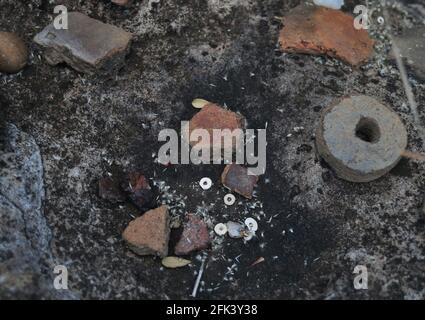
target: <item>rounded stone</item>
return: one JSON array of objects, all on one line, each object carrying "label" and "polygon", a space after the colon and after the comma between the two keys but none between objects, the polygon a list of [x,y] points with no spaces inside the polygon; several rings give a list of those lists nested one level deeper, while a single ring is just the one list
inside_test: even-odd
[{"label": "rounded stone", "polygon": [[366,96],[352,96],[337,101],[323,110],[318,128],[316,132],[316,144],[319,154],[335,171],[340,178],[354,182],[367,182],[377,179],[391,170],[399,161],[407,145],[407,133],[404,125],[396,113],[373,98]]},{"label": "rounded stone", "polygon": [[9,73],[16,73],[23,69],[27,62],[28,58],[28,50],[23,40],[18,36],[14,33],[6,32],[0,32],[0,72]]}]

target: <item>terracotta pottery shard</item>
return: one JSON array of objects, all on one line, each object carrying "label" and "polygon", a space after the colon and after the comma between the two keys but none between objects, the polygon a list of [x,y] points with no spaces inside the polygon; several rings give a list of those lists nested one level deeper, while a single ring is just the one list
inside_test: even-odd
[{"label": "terracotta pottery shard", "polygon": [[346,14],[341,11],[317,6],[308,6],[300,5],[289,12],[283,21],[284,26],[281,30],[279,40],[282,50],[286,52],[304,53],[317,55],[324,54],[341,60],[354,66],[358,66],[367,61],[372,56],[374,41],[369,36],[366,30],[362,29],[358,30],[354,28],[354,18],[350,15]]},{"label": "terracotta pottery shard", "polygon": [[235,164],[231,164],[226,166],[222,174],[221,179],[223,185],[231,190],[240,194],[251,200],[254,187],[258,180],[258,176],[252,175],[248,175],[248,168]]},{"label": "terracotta pottery shard", "polygon": [[203,220],[192,214],[188,214],[188,221],[184,225],[183,233],[180,239],[175,248],[175,255],[186,255],[194,251],[199,250],[206,249],[210,243],[210,239],[208,231],[207,226]]},{"label": "terracotta pottery shard", "polygon": [[168,246],[170,230],[169,224],[170,222],[170,218],[168,213],[168,209],[165,205],[149,211],[129,223],[129,224],[123,233],[123,237],[131,250],[140,255],[157,255],[161,257],[167,256],[168,252]]},{"label": "terracotta pottery shard", "polygon": [[34,41],[46,49],[44,55],[48,63],[54,65],[65,62],[78,71],[90,74],[97,72],[105,73],[109,73],[117,70],[124,65],[124,59],[129,50],[132,35],[124,30],[109,24],[106,24],[78,12],[70,12],[68,15],[68,29],[55,29],[53,23],[44,28],[45,29],[35,36]]},{"label": "terracotta pottery shard", "polygon": [[[235,151],[238,141],[243,142],[243,133],[242,131],[245,127],[245,118],[239,114],[225,109],[213,103],[208,103],[196,114],[192,118],[189,123],[189,129],[185,128],[183,134],[184,139],[193,147],[201,149],[205,146],[209,146],[212,150],[216,149],[220,150],[230,148]],[[223,137],[232,137],[232,131],[235,135],[232,141],[232,144],[228,146],[223,144],[221,140],[215,141],[213,139],[213,129],[229,129],[230,133],[223,132]],[[204,129],[208,131],[210,139],[206,141],[189,141],[190,136],[195,129]],[[236,129],[241,129],[240,134],[236,131],[233,131]]]}]

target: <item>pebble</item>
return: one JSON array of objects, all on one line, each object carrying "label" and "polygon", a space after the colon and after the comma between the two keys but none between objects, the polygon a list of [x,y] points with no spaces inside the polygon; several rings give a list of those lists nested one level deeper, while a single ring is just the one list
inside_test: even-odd
[{"label": "pebble", "polygon": [[258,176],[254,175],[248,175],[248,170],[247,168],[237,164],[228,164],[225,168],[221,176],[221,180],[223,185],[229,189],[249,199],[252,199],[253,190],[258,180]]},{"label": "pebble", "polygon": [[369,36],[366,30],[362,29],[358,30],[354,28],[354,17],[339,10],[330,9],[319,6],[310,6],[300,5],[290,11],[288,15],[284,17],[283,23],[284,25],[280,33],[279,41],[283,52],[290,52],[312,54],[318,55],[323,54],[339,59],[354,66],[358,66],[368,61],[373,52],[374,41]]},{"label": "pebble", "polygon": [[56,65],[60,63],[65,62],[78,71],[89,74],[98,73],[111,73],[121,68],[125,62],[125,56],[129,52],[132,35],[122,29],[91,18],[79,12],[70,12],[68,15],[68,29],[55,29],[53,23],[44,28],[45,29],[35,36],[34,41],[45,49],[44,56],[47,62],[52,65]]},{"label": "pebble", "polygon": [[316,143],[318,152],[342,179],[354,182],[368,182],[376,179],[387,173],[398,163],[407,145],[407,132],[402,122],[396,113],[373,98],[366,96],[352,96],[338,101],[324,109],[316,133]]},{"label": "pebble", "polygon": [[23,40],[19,36],[14,33],[8,32],[0,32],[0,72],[7,73],[16,73],[23,69],[27,63],[29,53],[27,48]]},{"label": "pebble", "polygon": [[240,238],[244,237],[244,232],[245,228],[242,224],[230,221],[226,223],[227,228],[229,237],[234,238]]},{"label": "pebble", "polygon": [[208,248],[210,243],[210,239],[208,230],[207,226],[203,220],[193,214],[189,214],[183,228],[183,232],[180,239],[175,247],[175,255],[186,255],[194,251],[200,250]]},{"label": "pebble", "polygon": [[168,245],[170,233],[170,219],[167,206],[161,206],[161,207],[151,210],[139,217],[131,221],[123,233],[123,237],[130,249],[139,255],[157,255],[161,257],[166,257],[168,254]]}]

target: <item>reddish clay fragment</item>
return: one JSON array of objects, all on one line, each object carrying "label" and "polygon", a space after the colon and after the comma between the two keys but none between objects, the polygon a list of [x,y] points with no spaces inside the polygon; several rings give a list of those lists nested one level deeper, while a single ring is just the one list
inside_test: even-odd
[{"label": "reddish clay fragment", "polygon": [[131,250],[140,255],[157,255],[163,257],[167,256],[168,252],[168,246],[170,230],[169,224],[170,222],[170,218],[168,213],[168,209],[165,205],[149,211],[143,215],[130,222],[129,224],[123,233],[123,237]]},{"label": "reddish clay fragment", "polygon": [[[198,113],[193,116],[189,123],[189,128],[188,132],[189,136],[186,134],[183,135],[185,139],[192,147],[201,148],[207,145],[212,149],[223,149],[222,141],[213,141],[213,129],[221,129],[219,130],[229,129],[232,133],[235,129],[239,129],[243,130],[245,127],[245,118],[239,114],[225,109],[213,103],[209,103],[202,108]],[[210,140],[205,143],[196,141],[189,141],[190,136],[195,129],[204,129],[208,131]],[[241,135],[236,137],[237,141],[242,141],[239,139],[243,139],[243,132]],[[235,140],[232,141],[232,149],[235,150],[236,146]]]},{"label": "reddish clay fragment", "polygon": [[284,18],[283,22],[284,26],[281,30],[279,40],[282,50],[286,52],[290,52],[312,54],[318,55],[323,54],[339,59],[354,66],[358,66],[366,62],[372,56],[374,41],[370,39],[366,30],[362,29],[358,30],[354,28],[354,18],[350,15],[338,10],[331,9],[318,6],[308,6],[300,5],[292,10]]}]

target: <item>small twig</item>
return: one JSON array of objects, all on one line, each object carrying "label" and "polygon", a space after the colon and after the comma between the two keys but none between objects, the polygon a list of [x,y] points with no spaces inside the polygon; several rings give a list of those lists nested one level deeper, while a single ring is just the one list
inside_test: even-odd
[{"label": "small twig", "polygon": [[206,259],[205,257],[202,261],[200,269],[192,292],[192,297],[194,297],[195,299],[198,289],[202,276],[204,270],[204,266]]},{"label": "small twig", "polygon": [[[415,124],[418,131],[419,135],[422,140],[422,147],[425,142],[425,131],[421,124],[420,117],[418,111],[418,106],[414,96],[412,88],[409,81],[405,66],[404,65],[400,51],[391,33],[390,27],[387,25],[388,35],[391,42],[393,55],[396,61],[397,67],[399,71],[404,90],[408,101],[413,118]],[[389,23],[390,19],[386,6],[386,2],[384,2],[383,12],[385,19]]]},{"label": "small twig", "polygon": [[406,150],[401,153],[402,157],[408,158],[413,160],[422,161],[420,162],[425,162],[425,155],[413,152]]}]

